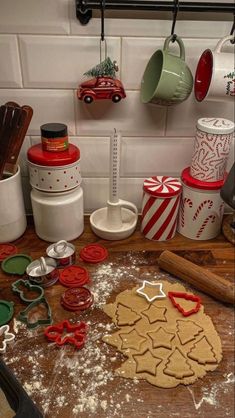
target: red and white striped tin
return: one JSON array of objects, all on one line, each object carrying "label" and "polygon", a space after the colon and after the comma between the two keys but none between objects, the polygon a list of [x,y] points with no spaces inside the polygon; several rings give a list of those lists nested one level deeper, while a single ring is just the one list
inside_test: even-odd
[{"label": "red and white striped tin", "polygon": [[184,169],[181,176],[182,180],[183,188],[179,214],[179,220],[177,229],[180,234],[195,240],[207,240],[216,237],[220,232],[224,208],[224,204],[220,196],[220,190],[225,180],[214,182],[203,182],[194,178],[190,174],[190,167]]},{"label": "red and white striped tin", "polygon": [[174,237],[177,225],[177,218],[180,201],[180,196],[182,188],[180,181],[175,178],[167,176],[154,176],[149,178],[145,179],[143,187],[144,192],[142,206],[142,214],[141,231],[146,238],[155,241],[165,241]]}]

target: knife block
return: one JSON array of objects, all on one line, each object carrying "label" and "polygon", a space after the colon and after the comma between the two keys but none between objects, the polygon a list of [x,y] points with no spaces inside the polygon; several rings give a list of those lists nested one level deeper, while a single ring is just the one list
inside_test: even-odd
[{"label": "knife block", "polygon": [[15,174],[7,178],[0,180],[0,243],[10,242],[15,240],[21,236],[24,232],[26,228],[27,224],[24,205],[20,171],[20,166]]}]

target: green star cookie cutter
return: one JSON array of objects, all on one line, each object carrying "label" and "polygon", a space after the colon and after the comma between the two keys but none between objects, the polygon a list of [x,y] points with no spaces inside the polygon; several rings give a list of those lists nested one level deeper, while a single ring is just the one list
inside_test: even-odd
[{"label": "green star cookie cutter", "polygon": [[[45,297],[43,297],[39,300],[34,301],[29,305],[28,305],[26,309],[22,311],[20,311],[18,317],[17,315],[17,319],[26,324],[28,328],[32,329],[42,325],[50,325],[52,322],[52,314],[51,309]],[[46,307],[47,311],[47,318],[40,319],[36,319],[33,323],[29,318],[29,315],[31,310],[39,305],[43,305]]]},{"label": "green star cookie cutter", "polygon": [[[30,303],[38,301],[44,296],[44,290],[40,286],[32,284],[27,280],[19,279],[12,284],[12,290],[13,292],[18,294],[21,300],[26,303]],[[38,296],[33,298],[28,298],[24,296],[24,294],[26,290],[29,290],[30,292],[34,292],[38,293]],[[22,291],[22,287],[24,287],[24,288]]]}]

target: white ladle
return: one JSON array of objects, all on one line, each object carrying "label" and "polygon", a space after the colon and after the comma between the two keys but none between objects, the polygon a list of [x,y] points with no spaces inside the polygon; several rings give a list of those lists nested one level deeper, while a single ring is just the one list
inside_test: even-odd
[{"label": "white ladle", "polygon": [[90,221],[91,227],[95,234],[104,239],[111,240],[118,240],[126,238],[134,232],[138,217],[137,207],[130,202],[120,199],[119,198],[119,180],[120,158],[121,138],[121,134],[114,130],[114,132],[110,139],[110,168],[109,191],[109,199],[107,202],[107,207],[96,210],[90,217]]}]

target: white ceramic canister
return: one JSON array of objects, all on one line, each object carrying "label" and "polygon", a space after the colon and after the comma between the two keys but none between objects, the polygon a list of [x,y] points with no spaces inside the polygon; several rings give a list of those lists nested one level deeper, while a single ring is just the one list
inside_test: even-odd
[{"label": "white ceramic canister", "polygon": [[178,225],[177,229],[179,233],[191,239],[198,240],[208,240],[216,237],[220,232],[224,209],[224,203],[220,196],[221,187],[223,186],[224,180],[215,182],[203,182],[193,178],[190,174],[189,167],[184,169],[181,176],[182,179],[183,189],[180,206]]},{"label": "white ceramic canister", "polygon": [[24,205],[20,171],[20,167],[18,167],[16,174],[0,181],[0,243],[9,242],[13,241],[20,237],[24,232],[26,228],[27,224]]},{"label": "white ceramic canister", "polygon": [[200,118],[197,122],[197,127],[194,145],[194,151],[191,164],[190,171],[191,176],[199,180],[209,182],[216,182],[224,179],[226,167],[234,130],[234,124],[232,121],[222,118]]},{"label": "white ceramic canister", "polygon": [[144,192],[142,206],[142,210],[141,231],[146,238],[155,241],[165,241],[174,237],[177,225],[178,212],[180,201],[180,196],[182,188],[180,181],[178,179],[166,176],[153,176],[153,177],[145,179],[143,188]]},{"label": "white ceramic canister", "polygon": [[51,242],[56,242],[60,240],[65,240],[69,241],[78,238],[82,233],[84,229],[84,215],[83,192],[82,188],[79,186],[67,192],[53,193],[43,192],[33,188],[31,192],[31,199],[36,233],[43,240]]},{"label": "white ceramic canister", "polygon": [[28,151],[28,162],[30,181],[31,186],[38,189],[38,190],[50,192],[63,192],[74,188],[81,184],[80,159],[80,152],[78,148],[70,143],[68,149],[62,152],[61,151],[57,152],[44,151],[41,144],[38,144],[31,147]]}]

